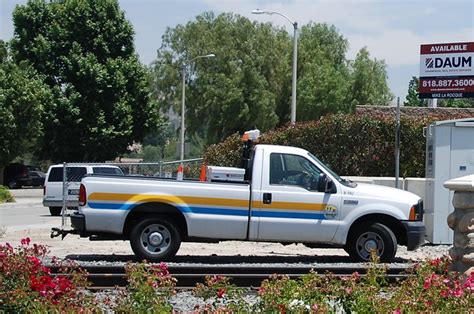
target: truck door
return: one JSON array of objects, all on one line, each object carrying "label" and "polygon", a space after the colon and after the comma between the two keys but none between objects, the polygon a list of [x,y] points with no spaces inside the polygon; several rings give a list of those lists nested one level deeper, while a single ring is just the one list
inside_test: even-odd
[{"label": "truck door", "polygon": [[254,185],[251,216],[251,225],[258,224],[258,231],[253,234],[260,241],[311,242],[326,242],[331,241],[337,229],[341,199],[340,194],[336,193],[317,192],[317,182],[322,170],[310,159],[300,155],[283,153],[271,153],[268,158],[263,158],[263,164],[260,189]]}]

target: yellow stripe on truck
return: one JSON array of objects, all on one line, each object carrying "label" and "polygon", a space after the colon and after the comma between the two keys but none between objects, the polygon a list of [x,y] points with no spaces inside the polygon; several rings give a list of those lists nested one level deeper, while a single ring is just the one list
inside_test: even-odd
[{"label": "yellow stripe on truck", "polygon": [[218,206],[241,207],[248,208],[249,204],[248,200],[221,198],[209,198],[185,196],[160,195],[146,194],[127,194],[105,193],[93,193],[89,196],[89,200],[94,201],[111,201],[134,202],[162,202],[187,205],[185,204],[209,205]]},{"label": "yellow stripe on truck", "polygon": [[[202,205],[215,206],[238,207],[248,208],[249,201],[247,200],[222,198],[209,198],[185,196],[159,195],[149,194],[128,194],[106,193],[93,193],[87,198],[91,201],[103,201],[126,202],[136,203],[153,202],[161,202],[182,205]],[[273,202],[270,204],[265,204],[261,201],[252,201],[252,207],[255,208],[271,209],[292,210],[302,210],[323,211],[327,204],[292,202]]]}]

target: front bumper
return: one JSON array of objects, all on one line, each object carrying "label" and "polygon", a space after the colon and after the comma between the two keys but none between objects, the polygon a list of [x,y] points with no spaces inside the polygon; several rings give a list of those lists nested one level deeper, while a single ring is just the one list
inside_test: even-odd
[{"label": "front bumper", "polygon": [[419,246],[425,242],[425,227],[422,221],[402,221],[402,223],[406,233],[407,246],[407,250],[410,251],[416,250]]}]

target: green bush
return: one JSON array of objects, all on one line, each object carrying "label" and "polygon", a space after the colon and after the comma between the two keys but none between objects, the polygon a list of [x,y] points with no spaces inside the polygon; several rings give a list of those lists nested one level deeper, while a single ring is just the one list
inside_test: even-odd
[{"label": "green bush", "polygon": [[[267,144],[287,145],[304,148],[314,154],[337,173],[342,175],[363,176],[394,176],[395,168],[395,131],[396,123],[394,118],[389,116],[367,116],[359,115],[339,114],[323,116],[320,120],[303,123],[298,123],[293,127],[287,126],[262,134],[260,142]],[[425,177],[425,158],[426,140],[423,134],[423,128],[433,121],[447,120],[446,116],[440,115],[428,117],[420,117],[406,116],[401,118],[400,153],[400,176],[405,177]],[[239,134],[234,134],[221,143],[208,147],[204,157],[207,164],[225,166],[239,166],[242,149]]]},{"label": "green bush", "polygon": [[9,202],[13,202],[15,201],[12,195],[7,187],[3,186],[0,185],[0,203]]}]

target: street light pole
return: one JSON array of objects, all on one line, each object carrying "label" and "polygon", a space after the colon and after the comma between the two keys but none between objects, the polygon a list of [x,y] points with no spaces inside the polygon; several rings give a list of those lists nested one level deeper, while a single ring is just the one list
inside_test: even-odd
[{"label": "street light pole", "polygon": [[182,68],[182,92],[181,115],[181,124],[180,141],[181,139],[180,148],[180,159],[181,163],[184,159],[185,143],[185,114],[186,110],[185,103],[185,86],[186,70],[186,66],[188,65],[197,59],[202,58],[210,58],[215,57],[215,54],[206,54],[208,55],[204,55],[198,56],[188,61],[183,63]]},{"label": "street light pole", "polygon": [[278,12],[272,11],[264,11],[257,9],[252,11],[252,14],[262,14],[273,15],[275,14],[281,16],[291,23],[294,29],[293,48],[292,76],[292,91],[291,112],[290,121],[293,126],[296,121],[296,100],[297,78],[297,45],[298,29],[298,25],[296,21],[292,21],[289,17],[284,14]]}]

